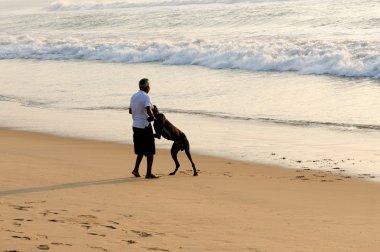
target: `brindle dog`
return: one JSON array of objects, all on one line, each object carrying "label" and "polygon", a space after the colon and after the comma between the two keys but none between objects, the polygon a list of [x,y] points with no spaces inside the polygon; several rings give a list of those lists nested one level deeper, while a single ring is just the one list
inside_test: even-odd
[{"label": "brindle dog", "polygon": [[175,175],[178,170],[180,166],[180,162],[179,164],[177,157],[177,152],[185,150],[185,152],[192,165],[194,176],[198,175],[196,168],[191,156],[190,151],[190,147],[189,142],[185,134],[173,125],[170,121],[166,119],[165,115],[159,112],[156,106],[153,107],[153,112],[157,120],[155,120],[153,125],[156,133],[155,137],[159,139],[162,137],[166,139],[174,142],[171,149],[171,154],[176,166],[174,171],[168,175]]}]

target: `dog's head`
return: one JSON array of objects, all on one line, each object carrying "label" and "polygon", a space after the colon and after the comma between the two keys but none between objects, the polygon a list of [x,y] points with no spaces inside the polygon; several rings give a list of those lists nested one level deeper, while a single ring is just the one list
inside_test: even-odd
[{"label": "dog's head", "polygon": [[156,116],[159,114],[159,111],[156,105],[153,105],[153,107],[152,111],[155,117]]}]

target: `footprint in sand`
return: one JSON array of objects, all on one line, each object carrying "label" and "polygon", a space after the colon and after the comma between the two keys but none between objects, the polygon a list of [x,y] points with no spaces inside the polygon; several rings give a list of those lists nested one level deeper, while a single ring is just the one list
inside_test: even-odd
[{"label": "footprint in sand", "polygon": [[305,180],[310,180],[310,179],[303,175],[298,175],[300,176],[296,176],[295,179],[302,180],[307,181]]},{"label": "footprint in sand", "polygon": [[31,240],[31,238],[26,236],[10,236],[13,238],[25,240]]},{"label": "footprint in sand", "polygon": [[91,227],[92,226],[88,224],[90,223],[80,223],[82,224],[81,227],[83,227],[87,229],[90,229]]},{"label": "footprint in sand", "polygon": [[13,230],[8,229],[4,231],[9,232],[15,233],[22,234],[25,232],[23,232],[13,231]]},{"label": "footprint in sand", "polygon": [[96,223],[97,217],[92,215],[80,215],[77,217],[79,218],[74,221],[77,222],[82,225],[80,226],[83,227],[87,229],[90,229],[92,227],[91,224],[99,224],[97,223]]},{"label": "footprint in sand", "polygon": [[21,223],[15,222],[11,223],[15,226],[20,227],[21,225]]},{"label": "footprint in sand", "polygon": [[43,214],[41,215],[46,216],[50,214],[57,215],[60,213],[51,210],[47,210],[39,214]]},{"label": "footprint in sand", "polygon": [[48,245],[38,245],[37,248],[41,250],[49,250],[50,249]]},{"label": "footprint in sand", "polygon": [[248,248],[248,251],[259,252],[265,252],[265,251],[255,248]]},{"label": "footprint in sand", "polygon": [[130,214],[118,214],[126,218],[131,218],[135,216],[131,214]]},{"label": "footprint in sand", "polygon": [[107,249],[100,247],[91,246],[90,248],[99,250],[104,251],[109,251]]},{"label": "footprint in sand", "polygon": [[46,203],[46,201],[27,201],[23,203],[28,204],[42,203]]},{"label": "footprint in sand", "polygon": [[101,226],[111,229],[116,229],[116,227],[109,225],[101,225]]},{"label": "footprint in sand", "polygon": [[104,237],[107,235],[102,234],[92,233],[88,233],[89,235],[98,236]]},{"label": "footprint in sand", "polygon": [[232,177],[231,173],[229,172],[224,172],[223,175],[228,177]]},{"label": "footprint in sand", "polygon": [[314,177],[321,177],[319,178],[324,177],[326,176],[324,175],[313,174]]},{"label": "footprint in sand", "polygon": [[24,221],[31,222],[32,220],[31,219],[27,219],[17,218],[18,219],[14,219],[12,220],[19,221]]},{"label": "footprint in sand", "polygon": [[20,252],[17,250],[6,250],[3,252]]},{"label": "footprint in sand", "polygon": [[70,244],[66,244],[59,242],[51,242],[52,245],[59,246],[73,246]]},{"label": "footprint in sand", "polygon": [[141,237],[149,237],[153,235],[146,232],[141,231],[131,230],[134,234],[135,233]]},{"label": "footprint in sand", "polygon": [[37,234],[37,236],[44,239],[48,239],[48,236],[46,235]]},{"label": "footprint in sand", "polygon": [[51,242],[52,245],[65,245],[63,243],[59,242]]},{"label": "footprint in sand", "polygon": [[154,247],[152,248],[148,248],[148,250],[161,251],[171,251],[167,249],[163,249]]},{"label": "footprint in sand", "polygon": [[93,215],[80,215],[77,217],[81,218],[84,218],[97,219],[97,217]]},{"label": "footprint in sand", "polygon": [[127,242],[128,244],[132,244],[137,243],[136,241],[132,240],[121,240]]},{"label": "footprint in sand", "polygon": [[14,209],[22,211],[29,211],[27,210],[33,207],[29,206],[25,206],[13,205]]}]

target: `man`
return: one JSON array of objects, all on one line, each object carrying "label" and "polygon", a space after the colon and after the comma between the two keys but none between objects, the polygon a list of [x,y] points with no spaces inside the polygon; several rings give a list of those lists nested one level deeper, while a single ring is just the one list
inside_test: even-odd
[{"label": "man", "polygon": [[132,114],[133,122],[133,131],[134,151],[137,156],[134,171],[133,169],[132,174],[136,177],[140,177],[139,171],[139,167],[142,159],[145,154],[147,161],[147,172],[145,178],[150,179],[159,178],[152,174],[152,166],[154,158],[155,150],[154,136],[152,127],[150,122],[156,119],[152,111],[152,103],[148,94],[150,90],[150,84],[148,79],[144,78],[139,81],[139,88],[140,90],[131,97],[129,113]]}]

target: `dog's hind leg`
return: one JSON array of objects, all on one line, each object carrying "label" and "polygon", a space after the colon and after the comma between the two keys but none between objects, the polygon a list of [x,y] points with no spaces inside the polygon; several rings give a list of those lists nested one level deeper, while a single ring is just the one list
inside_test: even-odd
[{"label": "dog's hind leg", "polygon": [[189,149],[185,149],[185,152],[192,165],[193,170],[194,174],[194,176],[197,176],[198,174],[194,163],[191,156],[190,151]]},{"label": "dog's hind leg", "polygon": [[178,163],[177,155],[179,151],[179,150],[176,144],[174,142],[171,149],[171,154],[176,166],[174,171],[168,175],[175,175],[178,170],[180,166],[179,161]]}]

